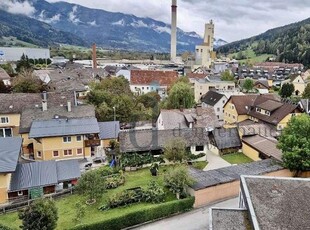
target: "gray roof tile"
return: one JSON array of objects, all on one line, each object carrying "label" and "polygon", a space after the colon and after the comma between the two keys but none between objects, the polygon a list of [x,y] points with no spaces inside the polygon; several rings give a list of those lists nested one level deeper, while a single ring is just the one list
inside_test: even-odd
[{"label": "gray roof tile", "polygon": [[99,135],[100,139],[104,140],[107,139],[114,139],[118,138],[118,136],[120,129],[120,122],[118,121],[113,121],[109,122],[98,122],[99,127],[100,131]]},{"label": "gray roof tile", "polygon": [[10,137],[6,138],[0,138],[0,173],[3,173],[14,172],[16,168],[21,149],[22,143],[22,138],[16,137]]}]

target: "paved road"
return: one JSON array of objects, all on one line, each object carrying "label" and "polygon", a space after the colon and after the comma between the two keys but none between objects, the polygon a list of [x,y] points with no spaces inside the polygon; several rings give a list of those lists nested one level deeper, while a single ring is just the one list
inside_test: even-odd
[{"label": "paved road", "polygon": [[209,208],[212,207],[220,207],[237,208],[238,206],[238,198],[234,198],[223,202],[202,208],[196,209],[190,212],[159,221],[136,228],[134,229],[139,230],[171,230],[175,229],[180,230],[196,230],[209,229]]},{"label": "paved road", "polygon": [[208,151],[207,156],[208,165],[204,168],[204,171],[206,171],[221,168],[229,166],[231,166],[231,164],[224,160],[218,155],[210,151]]}]

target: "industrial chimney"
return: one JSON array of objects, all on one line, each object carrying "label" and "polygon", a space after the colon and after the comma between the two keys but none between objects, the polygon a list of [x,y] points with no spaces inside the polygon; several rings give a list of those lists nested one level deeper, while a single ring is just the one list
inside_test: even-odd
[{"label": "industrial chimney", "polygon": [[171,13],[172,13],[171,30],[171,61],[175,62],[176,61],[177,51],[177,0],[172,0]]},{"label": "industrial chimney", "polygon": [[97,64],[96,49],[96,44],[94,43],[92,47],[92,58],[93,66],[92,64],[93,69],[97,69]]}]

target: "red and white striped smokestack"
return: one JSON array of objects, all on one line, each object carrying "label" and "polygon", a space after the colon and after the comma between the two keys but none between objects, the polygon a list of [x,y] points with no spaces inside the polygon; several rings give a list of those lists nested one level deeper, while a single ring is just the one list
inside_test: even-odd
[{"label": "red and white striped smokestack", "polygon": [[97,63],[96,50],[96,46],[95,42],[92,46],[92,65],[93,69],[97,69]]},{"label": "red and white striped smokestack", "polygon": [[172,13],[171,30],[171,61],[175,62],[176,61],[177,51],[177,0],[172,0],[171,13]]}]

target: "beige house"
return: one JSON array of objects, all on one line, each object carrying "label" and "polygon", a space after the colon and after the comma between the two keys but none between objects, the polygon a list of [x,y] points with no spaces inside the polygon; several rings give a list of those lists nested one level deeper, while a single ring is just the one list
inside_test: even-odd
[{"label": "beige house", "polygon": [[200,101],[201,97],[210,91],[216,91],[216,92],[225,94],[227,92],[232,92],[237,91],[234,82],[226,81],[222,81],[219,79],[214,79],[216,80],[211,79],[208,77],[207,77],[204,79],[196,80],[194,84],[194,90],[195,100],[198,104]]},{"label": "beige house", "polygon": [[289,79],[282,82],[281,85],[282,86],[286,83],[292,83],[294,86],[295,91],[294,91],[293,95],[297,96],[301,96],[303,93],[307,85],[307,83],[305,79],[300,75],[298,74],[299,75],[294,75]]}]

